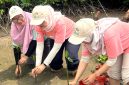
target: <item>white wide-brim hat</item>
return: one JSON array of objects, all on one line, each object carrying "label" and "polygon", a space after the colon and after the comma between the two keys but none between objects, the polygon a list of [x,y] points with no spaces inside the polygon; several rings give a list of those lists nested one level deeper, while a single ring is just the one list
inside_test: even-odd
[{"label": "white wide-brim hat", "polygon": [[30,22],[31,25],[39,25],[41,24],[46,20],[41,18],[42,19],[36,19],[32,18]]},{"label": "white wide-brim hat", "polygon": [[30,24],[33,25],[39,25],[43,23],[45,21],[47,21],[48,23],[49,19],[49,15],[50,17],[51,13],[54,13],[54,9],[49,5],[43,5],[45,6],[41,5],[37,5],[37,7],[36,5],[32,11],[32,18]]},{"label": "white wide-brim hat", "polygon": [[95,26],[95,21],[93,19],[89,18],[85,18],[78,20],[75,24],[74,28],[74,32],[73,33],[68,40],[70,43],[75,45],[80,44],[86,39],[89,38],[89,34],[92,33],[92,32],[95,28],[96,24]]},{"label": "white wide-brim hat", "polygon": [[68,41],[72,44],[77,45],[82,43],[85,39],[85,37],[80,37],[73,35],[69,38],[69,40]]},{"label": "white wide-brim hat", "polygon": [[23,14],[23,10],[18,6],[13,6],[9,9],[9,13],[10,19],[11,19],[18,15]]}]

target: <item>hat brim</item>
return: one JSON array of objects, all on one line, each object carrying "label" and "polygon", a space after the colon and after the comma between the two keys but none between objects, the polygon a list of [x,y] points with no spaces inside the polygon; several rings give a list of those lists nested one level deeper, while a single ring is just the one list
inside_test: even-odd
[{"label": "hat brim", "polygon": [[10,16],[10,20],[11,19],[18,15],[22,14],[23,13],[19,12],[15,14]]},{"label": "hat brim", "polygon": [[30,22],[30,25],[38,25],[42,24],[45,20],[46,19],[38,19],[36,20],[32,18]]},{"label": "hat brim", "polygon": [[81,38],[73,35],[67,40],[72,44],[77,45],[82,43],[85,39],[85,37]]}]

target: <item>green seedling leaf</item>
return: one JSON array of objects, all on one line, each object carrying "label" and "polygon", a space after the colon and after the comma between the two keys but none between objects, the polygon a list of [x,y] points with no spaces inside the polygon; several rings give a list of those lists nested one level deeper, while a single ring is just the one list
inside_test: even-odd
[{"label": "green seedling leaf", "polygon": [[68,51],[66,49],[65,54],[66,60],[67,58],[69,62],[73,62],[73,61],[70,57]]}]

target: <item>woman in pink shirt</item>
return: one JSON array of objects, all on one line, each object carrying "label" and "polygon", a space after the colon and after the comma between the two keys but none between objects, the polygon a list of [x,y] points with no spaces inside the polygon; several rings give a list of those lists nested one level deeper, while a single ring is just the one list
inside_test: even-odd
[{"label": "woman in pink shirt", "polygon": [[[64,47],[66,48],[65,51],[66,49],[69,53],[70,58],[74,61],[72,62],[70,62],[70,61],[66,59],[66,61],[69,73],[70,71],[72,72],[76,70],[78,66],[79,61],[78,58],[78,52],[80,45],[73,45],[68,42],[68,38],[69,38],[73,31],[74,22],[68,18],[64,16],[59,12],[55,12],[53,8],[52,7],[48,5],[43,6],[41,5],[37,5],[39,6],[35,6],[32,12],[32,17],[31,24],[33,25],[37,25],[36,30],[38,32],[37,39],[36,57],[36,67],[32,70],[32,74],[40,74],[46,67],[50,65],[51,69],[56,70],[58,70],[62,68],[63,66],[62,67],[63,59],[62,61]],[[50,52],[46,58],[43,62],[44,63],[41,63],[42,57],[41,57],[43,53],[42,53],[44,49],[44,44],[43,46],[44,40],[44,36],[48,37],[52,39],[51,44],[52,44],[52,48]]]},{"label": "woman in pink shirt", "polygon": [[10,18],[12,22],[11,23],[11,37],[13,44],[13,48],[14,54],[16,65],[15,75],[16,75],[17,77],[20,72],[20,75],[22,70],[20,65],[26,62],[28,58],[29,57],[35,52],[36,46],[36,40],[34,34],[35,34],[33,28],[34,30],[34,26],[30,25],[31,13],[26,12],[22,10],[19,6],[12,6],[9,10],[9,12]]},{"label": "woman in pink shirt", "polygon": [[108,60],[105,63],[101,68],[84,79],[83,82],[84,84],[88,85],[91,83],[93,83],[96,77],[107,71],[110,81],[110,85],[120,85],[120,80],[122,79],[124,83],[129,85],[129,46],[129,24],[125,22],[120,21],[118,18],[104,18],[97,20],[99,21],[94,21],[94,20],[89,18],[86,18],[78,20],[75,25],[75,30],[73,34],[69,39],[69,42],[75,45],[82,43],[82,53],[81,58],[77,72],[77,73],[73,81],[69,83],[71,84],[69,85],[76,85],[79,79],[87,66],[91,55],[93,56],[102,54],[108,56]]}]

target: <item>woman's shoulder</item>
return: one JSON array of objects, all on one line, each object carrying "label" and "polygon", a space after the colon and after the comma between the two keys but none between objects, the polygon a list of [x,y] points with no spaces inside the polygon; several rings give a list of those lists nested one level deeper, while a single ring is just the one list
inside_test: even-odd
[{"label": "woman's shoulder", "polygon": [[26,19],[27,17],[30,21],[32,17],[32,13],[24,11],[24,16],[26,16]]},{"label": "woman's shoulder", "polygon": [[32,13],[25,11],[23,12],[28,15],[32,15]]},{"label": "woman's shoulder", "polygon": [[65,16],[62,16],[61,18],[57,20],[56,25],[57,27],[60,26],[71,24],[76,23],[74,21],[69,18]]}]

